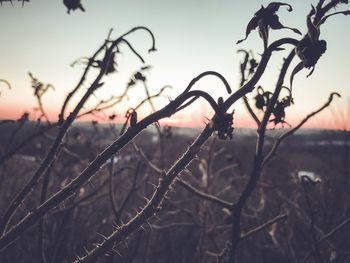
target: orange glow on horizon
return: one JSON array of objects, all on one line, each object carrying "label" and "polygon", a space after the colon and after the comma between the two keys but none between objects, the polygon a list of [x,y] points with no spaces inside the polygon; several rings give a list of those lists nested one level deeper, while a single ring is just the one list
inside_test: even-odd
[{"label": "orange glow on horizon", "polygon": [[[203,116],[198,117],[198,115],[189,113],[188,115],[180,114],[176,114],[170,118],[165,118],[159,121],[163,125],[167,125],[176,127],[193,128],[199,128],[204,127],[208,120]],[[343,129],[340,124],[336,124],[332,118],[326,118],[321,114],[310,119],[302,128],[331,129]],[[256,124],[250,116],[246,113],[239,114],[234,115],[234,127],[239,128],[257,128]],[[0,106],[0,119],[10,119],[15,120],[19,119],[26,110],[18,109],[17,110],[5,108]],[[90,116],[86,116],[77,120],[77,122],[83,122],[95,120],[101,123],[109,123],[108,118],[99,118]],[[295,127],[303,118],[296,116],[292,116],[287,118],[288,123]],[[51,121],[56,121],[58,118],[58,113],[54,111],[47,111],[47,115]],[[120,115],[113,122],[121,124],[125,121],[124,115]],[[34,120],[40,116],[34,113],[33,109],[32,111],[26,111],[30,113],[30,120]],[[267,128],[274,128],[272,122]],[[280,128],[283,126],[279,123],[275,128]],[[139,118],[146,117],[141,114]],[[288,125],[284,125],[285,128],[288,128]]]}]

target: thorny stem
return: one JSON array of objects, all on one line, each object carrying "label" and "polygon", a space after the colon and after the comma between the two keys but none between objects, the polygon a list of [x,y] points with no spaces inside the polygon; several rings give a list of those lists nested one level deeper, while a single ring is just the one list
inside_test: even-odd
[{"label": "thorny stem", "polygon": [[[100,82],[103,77],[106,73],[110,58],[115,47],[121,42],[124,37],[133,32],[140,29],[144,29],[148,31],[152,37],[152,48],[148,51],[153,51],[155,43],[153,34],[150,30],[144,27],[137,27],[132,29],[118,38],[112,42],[111,46],[107,49],[105,59],[101,67],[99,74],[76,106],[72,113],[68,117],[64,122],[54,142],[44,160],[38,169],[32,177],[26,184],[23,188],[16,196],[5,211],[1,218],[0,223],[0,234],[4,234],[11,219],[14,213],[18,207],[33,189],[33,188],[37,183],[40,177],[44,174],[46,170],[53,162],[57,154],[60,145],[67,131],[78,115],[80,110],[82,109],[85,103],[88,99],[98,88],[102,86]],[[79,83],[84,83],[83,82],[89,67],[91,66],[89,61],[89,64],[86,69]],[[80,84],[73,90],[72,95],[69,94],[70,97],[75,93],[80,86]],[[104,48],[105,44],[103,44],[95,54],[96,55]],[[69,99],[66,100],[62,108],[64,113],[64,106],[68,103]]]},{"label": "thorny stem", "polygon": [[[169,117],[175,113],[177,109],[183,102],[192,97],[195,96],[203,95],[201,91],[189,91],[199,78],[197,76],[196,81],[191,81],[184,93],[183,93],[173,101],[160,110],[148,116],[142,120],[133,127],[130,127],[127,131],[95,158],[95,160],[77,177],[73,181],[50,198],[40,206],[36,208],[25,217],[17,224],[0,238],[0,250],[7,246],[12,242],[25,230],[32,225],[46,213],[54,207],[69,197],[93,176],[104,163],[114,154],[120,150],[126,145],[144,129],[151,124],[162,118]],[[198,76],[202,76],[211,75],[213,72],[204,72]],[[60,132],[59,136],[64,137]],[[21,195],[20,198],[15,198],[17,200],[23,197]],[[64,125],[69,125],[66,121]],[[54,156],[54,152],[50,151]],[[17,206],[20,205],[16,203]]]},{"label": "thorny stem", "polygon": [[[187,151],[173,166],[164,176],[167,180],[161,180],[160,185],[158,186],[151,199],[142,210],[140,213],[139,213],[125,225],[123,225],[114,232],[86,256],[76,261],[77,262],[93,262],[108,251],[113,249],[114,245],[123,240],[123,237],[127,236],[140,227],[158,210],[158,208],[177,175],[179,173],[189,164],[201,147],[211,135],[212,131],[207,125],[206,127],[189,148]],[[258,81],[263,73],[272,52],[277,47],[283,44],[288,43],[297,44],[297,40],[292,39],[284,39],[274,42],[267,50],[266,55],[264,51],[262,60],[263,64],[260,63],[255,74],[250,81],[247,82],[242,88],[232,95],[224,104],[227,110],[231,106],[229,102],[233,103],[241,97],[252,90],[257,81]],[[195,82],[199,80],[199,76],[203,76],[207,75],[203,73],[191,81],[189,86],[192,86]],[[189,87],[184,91],[187,91],[191,88]]]},{"label": "thorny stem", "polygon": [[232,218],[232,228],[231,245],[229,253],[229,263],[235,263],[236,251],[239,243],[241,239],[241,219],[242,211],[246,202],[253,192],[255,188],[261,173],[263,157],[264,140],[266,128],[274,106],[278,98],[278,96],[282,88],[283,82],[288,68],[291,62],[295,55],[294,49],[284,61],[276,86],[276,88],[269,105],[265,113],[264,117],[258,130],[258,137],[256,145],[256,150],[254,158],[254,164],[253,169],[250,175],[250,179],[238,200],[231,208],[233,217]]},{"label": "thorny stem", "polygon": [[[232,203],[226,201],[217,197],[217,196],[213,195],[203,192],[196,188],[186,181],[180,178],[177,178],[177,183],[185,189],[195,195],[204,200],[206,200],[224,208],[230,209],[232,207]],[[134,147],[135,149],[143,159],[153,170],[159,174],[161,174],[162,170],[162,169],[158,168],[155,164],[151,162],[140,148],[134,142]]]},{"label": "thorny stem", "polygon": [[261,57],[261,59],[255,73],[249,81],[244,84],[246,85],[243,86],[228,98],[224,103],[223,109],[227,111],[232,105],[234,103],[245,95],[253,91],[255,87],[255,85],[261,77],[265,70],[268,62],[271,56],[273,51],[274,51],[279,47],[284,44],[291,44],[295,46],[297,46],[299,42],[298,40],[291,38],[284,38],[276,41],[271,44],[264,52]]},{"label": "thorny stem", "polygon": [[[96,158],[81,174],[68,185],[62,189],[40,206],[35,209],[24,218],[4,235],[0,239],[0,250],[7,246],[12,242],[23,232],[51,209],[73,194],[77,189],[92,177],[103,163],[110,158],[110,156],[121,149],[127,144],[142,130],[150,124],[163,117],[170,117],[179,106],[185,101],[192,96],[186,96],[186,94],[194,84],[202,77],[208,75],[216,75],[211,72],[204,72],[190,82],[188,87],[182,95],[159,111],[150,115],[129,129],[116,141],[99,155]],[[155,192],[151,200],[138,215],[133,218],[128,224],[124,225],[116,231],[104,242],[85,257],[82,262],[94,262],[94,259],[101,257],[104,253],[112,248],[114,244],[119,242],[139,227],[158,210],[157,207],[162,201],[177,174],[184,169],[195,156],[199,149],[210,136],[212,132],[210,128],[206,127],[201,134],[184,155],[166,174]],[[262,59],[253,77],[239,90],[230,97],[224,104],[224,109],[227,109],[237,100],[252,90],[264,71],[272,52],[279,46],[286,43],[296,44],[297,40],[287,38],[275,42],[264,52]],[[226,87],[229,91],[229,85],[224,81]]]},{"label": "thorny stem", "polygon": [[[47,262],[46,258],[45,247],[45,241],[44,243],[45,237],[45,217],[42,217],[40,221],[39,220],[38,236],[39,240],[38,241],[38,254],[40,257],[42,263],[46,263]],[[40,199],[40,204],[44,202],[46,200],[49,187],[50,176],[52,167],[51,169],[50,167],[45,173],[42,185],[42,189]]]},{"label": "thorny stem", "polygon": [[[125,43],[129,46],[131,46],[129,42],[124,39],[126,36],[136,31],[141,30],[146,30],[150,35],[152,39],[152,46],[149,50],[149,52],[157,50],[155,48],[155,39],[153,34],[152,31],[147,28],[147,27],[140,26],[138,27],[132,28],[132,29],[122,35],[117,39],[114,41],[110,41],[107,39],[103,44],[94,54],[89,60],[88,64],[85,69],[83,74],[79,82],[75,88],[68,94],[63,104],[60,115],[60,122],[63,122],[66,108],[69,102],[75,93],[79,90],[81,86],[84,82],[89,71],[96,58],[105,47],[108,42],[112,42],[112,50],[110,47],[110,51],[111,51],[121,42]],[[133,48],[132,50],[139,58],[140,56]],[[109,57],[111,54],[111,52],[110,53]],[[143,59],[140,60],[143,61]]]},{"label": "thorny stem", "polygon": [[[179,99],[178,105],[175,109],[167,111],[163,107],[161,114],[152,114],[133,127],[129,128],[123,135],[104,151],[74,180],[66,187],[57,193],[51,198],[34,210],[19,223],[7,232],[0,240],[0,248],[5,247],[52,208],[70,196],[88,180],[92,177],[104,162],[130,142],[134,138],[146,127],[151,123],[163,117],[168,117],[175,111],[179,109],[184,101]],[[160,182],[151,199],[142,210],[132,219],[126,224],[119,227],[98,246],[83,258],[75,262],[96,262],[96,260],[110,250],[118,243],[131,233],[140,227],[155,213],[160,209],[165,196],[171,188],[177,175],[187,166],[196,155],[201,147],[211,135],[212,131],[208,125],[188,149],[186,153],[173,165],[169,171],[163,173]],[[263,156],[263,150],[265,133],[266,127],[272,112],[273,107],[278,97],[278,86],[283,84],[278,81],[275,93],[277,97],[270,104],[258,131],[258,137],[254,168],[251,174],[250,180],[237,203],[232,206],[234,218],[237,217],[238,221],[233,220],[234,230],[237,226],[238,234],[237,244],[241,238],[240,233],[240,215],[244,205],[254,189],[261,172],[264,163]],[[259,80],[265,69],[272,52],[274,49],[270,45],[264,53],[256,73],[249,82],[225,101],[223,109],[228,110],[235,101],[254,89],[254,85]],[[209,99],[204,95],[197,92],[186,97],[180,94],[179,98],[188,99],[197,96],[202,96],[215,108],[216,103]],[[324,9],[333,7],[341,1],[332,1]],[[289,55],[286,61],[290,58],[289,63],[285,62],[284,67],[287,63],[286,70],[295,53]],[[295,45],[295,40],[288,42]],[[122,36],[124,36],[134,31],[132,30]],[[61,118],[64,119],[64,109]],[[284,75],[281,79],[283,83]],[[51,162],[47,162],[48,167]],[[99,81],[95,84],[99,85]],[[69,125],[65,127],[68,129]]]},{"label": "thorny stem", "polygon": [[204,130],[191,145],[183,156],[172,166],[168,172],[162,174],[158,185],[151,199],[139,213],[126,224],[122,225],[118,228],[100,244],[96,246],[96,248],[89,252],[86,256],[75,261],[76,263],[81,262],[96,262],[96,260],[114,247],[114,245],[120,242],[127,236],[139,228],[152,216],[160,209],[165,196],[166,196],[172,186],[177,175],[179,173],[184,169],[198,153],[200,148],[210,136],[213,131],[207,126]]},{"label": "thorny stem", "polygon": [[65,111],[68,104],[71,99],[77,91],[78,91],[85,81],[86,77],[89,72],[90,69],[96,58],[99,54],[103,50],[106,45],[106,43],[104,43],[94,54],[88,61],[88,63],[80,80],[76,87],[69,93],[65,99],[65,100],[61,109],[61,112],[59,116],[59,123],[63,123],[64,121]]}]

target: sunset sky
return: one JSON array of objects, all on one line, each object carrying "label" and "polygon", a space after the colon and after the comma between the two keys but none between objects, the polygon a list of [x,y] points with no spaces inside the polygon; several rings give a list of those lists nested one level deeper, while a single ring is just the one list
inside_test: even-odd
[{"label": "sunset sky", "polygon": [[[114,28],[112,36],[117,37],[135,26],[147,26],[155,34],[157,51],[148,55],[147,51],[151,45],[150,37],[142,30],[127,37],[152,68],[147,75],[149,88],[155,93],[164,85],[171,85],[173,89],[167,90],[166,97],[155,101],[158,108],[166,104],[169,98],[176,98],[191,80],[203,71],[212,70],[219,72],[227,79],[233,89],[237,89],[239,81],[239,62],[243,56],[236,52],[241,48],[254,50],[257,59],[262,52],[263,46],[257,32],[253,31],[246,41],[236,46],[236,41],[244,37],[247,23],[262,4],[266,6],[270,1],[200,0],[131,0],[81,0],[87,12],[75,11],[68,15],[62,0],[32,0],[23,7],[19,1],[3,2],[0,8],[0,79],[5,79],[11,83],[13,90],[8,90],[4,84],[0,82],[0,119],[11,118],[19,118],[24,111],[33,112],[36,103],[30,83],[29,72],[43,82],[52,84],[56,90],[50,90],[44,97],[44,106],[51,119],[55,119],[66,95],[78,82],[83,70],[83,65],[70,66],[77,58],[91,56],[104,41],[110,28]],[[321,38],[326,40],[328,49],[317,64],[314,74],[306,78],[308,71],[304,70],[295,77],[293,89],[295,105],[287,111],[287,121],[294,125],[308,113],[316,109],[324,103],[332,91],[338,91],[343,97],[335,100],[332,110],[328,109],[309,122],[308,127],[329,128],[342,128],[342,124],[350,119],[343,116],[350,108],[349,66],[350,18],[341,15],[329,19],[321,29]],[[86,108],[93,106],[96,102],[122,92],[130,76],[143,65],[124,45],[118,58],[118,73],[106,78],[105,84],[87,104]],[[205,101],[198,101],[187,110],[174,116],[168,123],[181,126],[202,126],[204,121],[213,115]],[[302,33],[306,32],[305,18],[313,1],[289,1],[295,10],[289,12],[282,6],[278,12],[281,22],[286,26],[299,28]],[[267,89],[274,87],[285,53],[280,52],[268,64],[267,73],[259,83]],[[227,97],[223,85],[212,76],[200,81],[194,88],[209,92],[216,99],[220,96]],[[135,105],[145,96],[142,86],[135,86],[130,94],[130,100],[117,106],[108,112],[123,116],[126,109]],[[236,124],[240,127],[252,126],[252,122],[241,103],[234,104]],[[285,36],[301,38],[289,30],[270,31],[270,41]],[[150,108],[144,107],[140,112],[141,116],[150,113]],[[78,101],[80,93],[70,106]],[[285,84],[289,84],[289,74]],[[299,63],[297,58],[292,65]],[[89,77],[87,84],[93,79]],[[286,46],[288,51],[292,47]]]}]

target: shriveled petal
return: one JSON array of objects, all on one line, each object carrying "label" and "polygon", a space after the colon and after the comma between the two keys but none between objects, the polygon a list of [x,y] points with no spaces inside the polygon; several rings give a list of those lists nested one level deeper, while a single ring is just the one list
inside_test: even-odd
[{"label": "shriveled petal", "polygon": [[272,30],[273,29],[281,29],[285,27],[280,23],[279,18],[277,15],[272,15],[274,16],[271,16],[269,20],[269,24]]},{"label": "shriveled petal", "polygon": [[304,63],[302,60],[293,70],[290,77],[290,91],[292,91],[292,87],[294,76],[300,71],[304,68]]},{"label": "shriveled petal", "polygon": [[313,66],[311,70],[306,77],[308,77],[312,75],[315,69],[315,66]]},{"label": "shriveled petal", "polygon": [[307,22],[308,34],[311,41],[314,42],[318,41],[320,33],[319,27],[315,26],[311,20],[312,15],[315,14],[315,9],[313,5],[311,10],[307,17]]},{"label": "shriveled petal", "polygon": [[291,5],[286,3],[276,2],[272,2],[265,8],[268,9],[274,12],[277,12],[281,5],[282,6],[287,6],[287,9],[290,13],[293,10]]},{"label": "shriveled petal", "polygon": [[258,25],[258,19],[257,17],[253,17],[249,22],[246,29],[246,34],[245,38],[242,39],[237,41],[236,44],[238,44],[242,42],[247,39],[247,38],[251,31],[255,29]]},{"label": "shriveled petal", "polygon": [[347,11],[342,11],[333,13],[323,17],[319,23],[318,22],[318,27],[326,21],[329,17],[340,14],[346,15],[350,15],[350,10],[345,10]]},{"label": "shriveled petal", "polygon": [[299,30],[295,28],[287,27],[281,24],[279,20],[279,17],[277,15],[273,15],[270,19],[270,25],[271,29],[280,29],[284,28],[289,29],[296,33],[301,35],[302,34]]},{"label": "shriveled petal", "polygon": [[293,31],[293,32],[298,34],[301,35],[303,34],[298,30],[299,29],[288,27],[283,27],[291,30]]}]

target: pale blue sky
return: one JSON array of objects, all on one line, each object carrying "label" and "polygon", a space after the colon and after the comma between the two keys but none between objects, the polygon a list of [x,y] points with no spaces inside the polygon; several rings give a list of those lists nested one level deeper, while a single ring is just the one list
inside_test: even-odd
[{"label": "pale blue sky", "polygon": [[[8,91],[1,87],[0,112],[11,107],[19,111],[31,109],[35,104],[27,72],[30,71],[42,81],[51,83],[56,87],[56,91],[45,95],[45,106],[57,113],[66,93],[74,87],[81,75],[82,67],[71,68],[70,64],[80,56],[90,56],[103,41],[110,28],[114,28],[113,36],[118,36],[133,27],[141,25],[146,26],[152,30],[156,37],[158,52],[150,54],[146,52],[150,45],[150,39],[146,33],[140,31],[128,38],[144,57],[147,64],[154,66],[149,76],[149,85],[155,90],[168,83],[175,88],[167,94],[173,98],[182,91],[193,77],[206,70],[216,70],[225,76],[233,88],[237,88],[239,77],[239,59],[236,50],[240,48],[252,49],[258,53],[262,51],[262,44],[255,30],[246,41],[239,45],[235,45],[236,41],[244,36],[245,28],[249,20],[262,4],[266,5],[269,1],[201,0],[179,0],[175,1],[161,0],[134,0],[130,1],[108,0],[101,1],[91,0],[81,0],[87,12],[75,11],[68,15],[62,1],[32,0],[22,8],[20,3],[14,2],[14,7],[5,1],[0,9],[0,33],[1,37],[0,54],[0,79],[5,79],[11,82],[14,90]],[[340,16],[331,18],[322,28],[321,38],[328,41],[328,50],[320,60],[313,75],[306,80],[307,71],[305,69],[295,77],[294,87],[295,105],[290,111],[290,115],[298,115],[311,111],[327,100],[330,91],[339,91],[343,96],[344,107],[347,98],[350,94],[348,82],[350,53],[347,49],[350,42],[349,17]],[[99,98],[108,98],[110,94],[121,92],[130,74],[142,64],[124,47],[123,54],[119,59],[119,73],[108,79],[102,91],[97,94]],[[282,6],[278,12],[281,22],[287,26],[299,28],[304,33],[306,28],[305,17],[313,1],[290,1],[295,11],[290,13]],[[278,70],[281,66],[282,56],[278,55],[268,66],[268,73],[261,81],[266,87],[273,86],[278,75]],[[210,78],[202,81],[198,87],[204,89],[216,97],[224,94],[224,90],[218,81]],[[192,111],[203,116],[211,117],[204,104],[200,102],[192,107]],[[291,36],[300,37],[287,30],[271,31],[271,39],[283,36]],[[246,111],[238,104],[235,108],[238,116]],[[141,87],[135,89],[134,98],[140,98]],[[114,109],[122,115],[122,106]],[[159,101],[159,106],[166,102]],[[93,98],[89,104],[97,100]]]}]

